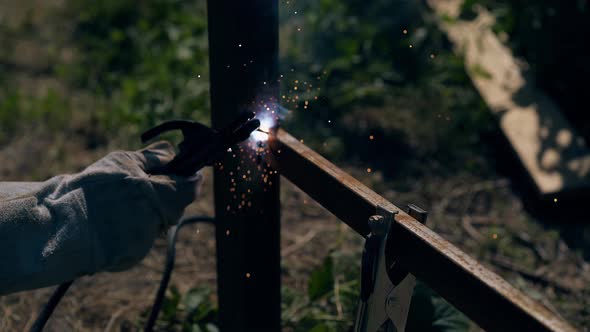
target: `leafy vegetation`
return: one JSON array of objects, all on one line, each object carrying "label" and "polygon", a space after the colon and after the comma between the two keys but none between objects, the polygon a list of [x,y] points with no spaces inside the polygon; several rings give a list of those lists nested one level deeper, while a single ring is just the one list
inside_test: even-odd
[{"label": "leafy vegetation", "polygon": [[99,114],[107,129],[114,129],[124,125],[136,125],[139,131],[164,120],[174,118],[191,118],[206,123],[208,119],[208,62],[205,7],[203,2],[158,0],[145,2],[109,0],[90,5],[83,0],[69,0],[65,17],[74,23],[73,42],[79,52],[74,64],[63,65],[57,70],[75,86],[89,90],[109,101],[107,108]]},{"label": "leafy vegetation", "polygon": [[15,135],[17,130],[20,129],[23,123],[32,123],[41,122],[51,131],[57,131],[62,130],[71,117],[71,111],[68,100],[60,96],[57,92],[50,90],[40,96],[28,95],[16,89],[8,89],[4,91],[0,91],[0,122],[1,126],[0,135],[0,142],[8,140],[11,136]]},{"label": "leafy vegetation", "polygon": [[[308,96],[300,97],[295,104],[296,110],[292,121],[285,123],[287,127],[316,149],[333,158],[341,158],[384,170],[395,170],[397,175],[402,176],[408,172],[417,173],[432,169],[433,164],[410,164],[401,172],[399,160],[423,160],[427,158],[439,160],[449,166],[435,170],[444,172],[455,167],[477,169],[478,160],[471,151],[480,149],[482,137],[494,130],[492,118],[466,75],[462,59],[451,53],[447,41],[435,27],[430,13],[415,2],[377,1],[369,2],[324,0],[320,1],[302,1],[283,7],[283,36],[292,38],[289,49],[284,50],[283,70],[288,78],[283,86],[285,96],[293,95],[293,81],[317,84],[319,98],[306,109],[304,103]],[[381,153],[394,147],[399,155],[394,158]],[[294,15],[295,10],[305,15]]]},{"label": "leafy vegetation", "polygon": [[[190,290],[182,295],[173,285],[169,290],[167,295],[163,301],[162,308],[154,329],[158,331],[207,332],[217,332],[218,329],[215,323],[217,319],[217,310],[213,298],[212,290],[206,286],[195,288]],[[144,326],[146,318],[149,316],[150,311],[147,309],[138,324],[137,328]]]},{"label": "leafy vegetation", "polygon": [[344,331],[350,329],[354,317],[358,299],[359,289],[358,273],[359,269],[358,260],[358,255],[344,254],[340,252],[334,252],[325,258],[323,263],[314,270],[309,277],[307,294],[299,294],[287,288],[283,288],[283,324],[288,330],[297,332],[302,331]]}]

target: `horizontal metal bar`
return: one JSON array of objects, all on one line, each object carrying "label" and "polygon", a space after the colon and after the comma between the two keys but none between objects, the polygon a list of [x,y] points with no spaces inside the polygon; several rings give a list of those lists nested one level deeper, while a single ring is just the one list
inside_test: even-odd
[{"label": "horizontal metal bar", "polygon": [[272,161],[284,176],[361,235],[366,236],[369,232],[367,221],[369,217],[375,213],[378,206],[393,211],[399,211],[395,218],[395,244],[389,248],[390,252],[405,268],[468,316],[481,327],[490,331],[575,331],[575,329],[537,302],[531,299],[434,232],[303,144],[280,128],[270,137],[270,144],[273,155]]}]

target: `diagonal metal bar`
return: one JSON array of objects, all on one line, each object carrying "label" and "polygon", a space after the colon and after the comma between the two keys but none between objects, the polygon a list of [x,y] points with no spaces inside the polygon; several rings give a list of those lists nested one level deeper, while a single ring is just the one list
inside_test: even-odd
[{"label": "diagonal metal bar", "polygon": [[434,232],[303,144],[283,130],[280,129],[271,135],[270,144],[273,154],[273,163],[283,175],[361,235],[366,236],[369,232],[367,221],[370,216],[374,214],[377,207],[381,206],[391,211],[399,211],[395,218],[395,241],[389,241],[388,253],[397,261],[483,328],[490,331],[575,331],[575,329],[537,302],[531,299]]}]

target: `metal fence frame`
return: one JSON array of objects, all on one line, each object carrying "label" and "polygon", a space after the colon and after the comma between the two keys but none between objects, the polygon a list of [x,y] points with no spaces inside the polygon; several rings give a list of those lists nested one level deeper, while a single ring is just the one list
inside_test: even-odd
[{"label": "metal fence frame", "polygon": [[282,175],[309,195],[320,204],[362,236],[369,234],[368,220],[370,216],[375,214],[378,207],[384,207],[391,211],[398,211],[394,219],[394,239],[389,243],[386,254],[390,260],[394,260],[464,313],[481,327],[490,331],[576,331],[573,327],[539,303],[531,299],[433,231],[299,141],[280,128],[272,135],[269,142],[272,152],[272,162]]},{"label": "metal fence frame", "polygon": [[[574,331],[572,327],[543,306],[529,298],[409,215],[304,145],[281,129],[270,135],[269,145],[272,152],[268,162],[284,176],[365,238],[369,233],[368,220],[380,205],[390,211],[397,211],[393,226],[395,240],[388,249],[389,257],[424,282],[485,329],[507,331]],[[220,331],[280,331],[280,218],[279,175],[272,171],[267,173],[271,187],[253,186],[251,201],[256,208],[232,214],[228,207],[235,203],[235,198],[228,190],[232,185],[233,177],[228,170],[249,169],[255,178],[262,174],[256,164],[252,164],[247,153],[236,151],[234,157],[226,156],[214,173],[218,287]],[[278,102],[279,87],[278,60],[278,0],[207,0],[208,18],[212,121],[213,127],[222,128],[245,107],[252,106],[261,96],[270,102]]]}]

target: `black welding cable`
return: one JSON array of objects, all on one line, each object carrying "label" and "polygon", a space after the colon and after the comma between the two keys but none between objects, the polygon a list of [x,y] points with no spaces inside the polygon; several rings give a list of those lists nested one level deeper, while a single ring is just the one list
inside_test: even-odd
[{"label": "black welding cable", "polygon": [[73,282],[73,280],[71,281],[65,282],[59,285],[54,292],[48,302],[45,306],[42,311],[37,318],[35,322],[29,331],[32,332],[41,332],[57,306]]},{"label": "black welding cable", "polygon": [[152,332],[163,302],[165,293],[170,280],[175,261],[175,246],[178,234],[181,228],[186,225],[201,222],[206,222],[213,223],[214,221],[213,217],[201,216],[197,216],[184,219],[177,225],[171,228],[168,234],[167,241],[167,252],[165,268],[163,272],[162,277],[152,308],[149,318],[144,329],[145,332]]},{"label": "black welding cable", "polygon": [[[171,229],[168,236],[168,244],[166,265],[154,304],[151,312],[150,319],[146,325],[146,331],[152,331],[153,326],[161,308],[163,298],[169,282],[174,265],[175,253],[175,245],[178,231],[185,225],[200,222],[213,222],[214,218],[203,216],[196,216],[182,220],[179,224]],[[67,291],[74,281],[72,280],[59,285],[56,289],[28,332],[41,332],[57,306]]]}]

